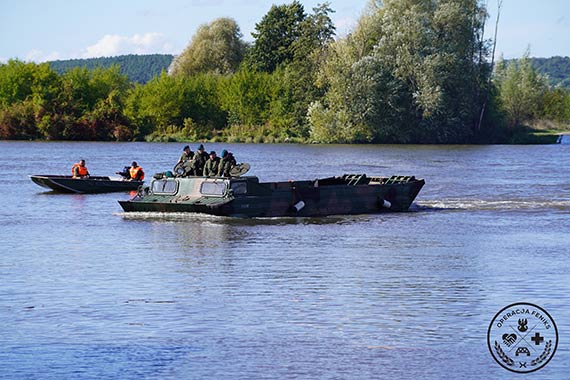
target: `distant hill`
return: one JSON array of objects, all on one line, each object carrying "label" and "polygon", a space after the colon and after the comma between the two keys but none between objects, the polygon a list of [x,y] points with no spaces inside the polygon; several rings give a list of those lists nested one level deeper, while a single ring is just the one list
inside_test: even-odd
[{"label": "distant hill", "polygon": [[570,57],[564,57],[557,56],[549,58],[531,58],[533,65],[540,73],[548,75],[551,85],[556,86],[558,85],[562,87],[570,88]]},{"label": "distant hill", "polygon": [[[61,60],[49,62],[52,68],[60,74],[74,67],[85,67],[88,69],[93,69],[99,67],[107,68],[114,64],[120,65],[122,73],[128,76],[131,81],[141,83],[145,83],[168,68],[174,57],[173,55],[165,54],[135,55],[123,55],[121,56],[84,59]],[[559,86],[570,88],[570,57],[564,57],[556,56],[548,58],[530,58],[535,68],[541,73],[548,75],[550,82],[552,86]]]},{"label": "distant hill", "polygon": [[115,64],[121,66],[121,73],[127,76],[132,82],[145,83],[168,68],[173,59],[173,55],[165,54],[135,55],[122,55],[122,56],[80,59],[60,60],[48,62],[55,71],[61,74],[75,67],[86,67],[89,71],[98,67],[107,68]]}]

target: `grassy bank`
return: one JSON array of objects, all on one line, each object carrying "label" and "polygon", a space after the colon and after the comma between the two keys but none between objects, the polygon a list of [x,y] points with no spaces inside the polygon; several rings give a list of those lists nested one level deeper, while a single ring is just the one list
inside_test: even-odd
[{"label": "grassy bank", "polygon": [[555,144],[561,134],[570,134],[570,125],[562,124],[555,124],[549,121],[540,120],[534,122],[529,125],[519,126],[512,135],[508,143],[513,144]]}]

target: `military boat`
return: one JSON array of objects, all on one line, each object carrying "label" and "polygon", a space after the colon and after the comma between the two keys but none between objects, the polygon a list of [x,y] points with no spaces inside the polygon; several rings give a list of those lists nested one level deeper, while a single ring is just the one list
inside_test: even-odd
[{"label": "military boat", "polygon": [[339,177],[332,177],[313,180],[278,182],[261,182],[254,176],[232,177],[228,178],[218,177],[162,177],[154,178],[149,186],[140,189],[137,195],[130,200],[118,201],[125,212],[186,212],[203,213],[222,216],[245,217],[308,217],[333,215],[378,213],[388,211],[407,211],[425,183],[424,179],[417,179],[413,176],[369,177],[364,174],[346,174]]},{"label": "military boat", "polygon": [[72,176],[54,175],[30,175],[32,181],[40,186],[47,188],[56,192],[65,193],[77,193],[81,194],[88,193],[96,193],[119,192],[137,190],[143,183],[143,181],[139,181],[119,179],[114,179],[104,176],[91,176],[87,178],[73,178]]}]

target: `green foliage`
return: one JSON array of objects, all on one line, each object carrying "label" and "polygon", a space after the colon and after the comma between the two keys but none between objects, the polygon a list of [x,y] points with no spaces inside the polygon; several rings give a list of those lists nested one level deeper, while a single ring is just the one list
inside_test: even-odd
[{"label": "green foliage", "polygon": [[543,99],[548,90],[548,83],[546,77],[542,76],[538,72],[532,65],[527,52],[524,57],[520,60],[506,64],[501,62],[497,65],[495,75],[495,83],[499,90],[500,105],[502,109],[506,114],[509,127],[513,128],[524,122],[531,120],[538,117],[543,106]]},{"label": "green foliage", "polygon": [[240,125],[259,126],[265,124],[269,121],[270,113],[270,105],[273,97],[274,85],[273,77],[269,74],[252,71],[244,68],[232,76],[225,79],[220,91],[221,105],[222,109],[227,112],[229,125]]},{"label": "green foliage", "polygon": [[[317,141],[330,142],[358,142],[362,143],[374,141],[391,142],[411,142],[406,140],[412,136],[409,130],[402,130],[412,126],[413,119],[408,111],[411,105],[412,99],[407,93],[405,84],[392,76],[382,68],[381,62],[377,58],[368,56],[359,60],[340,73],[335,75],[325,99],[329,107],[317,102],[309,110],[309,118],[311,122],[311,137]],[[336,65],[342,66],[346,56],[342,56],[344,47],[338,45]]]},{"label": "green foliage", "polygon": [[[201,27],[185,50],[171,66],[171,76],[165,72],[172,56],[134,56],[68,61],[69,67],[57,62],[41,65],[12,60],[0,65],[0,139],[195,141],[199,140],[257,142],[394,143],[538,142],[549,141],[561,128],[570,124],[570,91],[561,87],[550,89],[546,78],[535,65],[539,62],[549,72],[564,72],[566,58],[555,57],[544,62],[530,59],[527,55],[520,60],[498,64],[491,83],[488,44],[482,38],[486,12],[481,0],[371,0],[352,33],[334,41],[335,28],[329,15],[333,12],[328,3],[318,6],[308,15],[299,1],[272,7],[256,26],[255,39],[246,58],[242,61],[246,47],[236,22],[230,19],[219,19]],[[152,76],[133,84],[124,74],[128,68],[138,67]],[[159,75],[154,63],[164,58]]]},{"label": "green foliage", "polygon": [[566,57],[554,56],[556,57],[544,58],[529,58],[534,68],[540,73],[547,76],[551,86],[556,87],[561,87],[570,89],[570,57]]},{"label": "green foliage", "polygon": [[170,125],[182,125],[185,102],[185,94],[184,81],[177,78],[170,77],[164,72],[159,76],[154,78],[145,85],[140,85],[136,86],[127,103],[129,109],[126,114],[140,119],[139,123],[155,125],[157,129],[165,128]]},{"label": "green foliage", "polygon": [[17,102],[8,107],[0,109],[0,139],[24,139],[29,140],[38,138],[39,134],[36,127],[35,112],[35,107],[31,101],[27,100],[28,101]]},{"label": "green foliage", "polygon": [[283,5],[272,5],[269,11],[255,27],[256,32],[251,33],[255,40],[251,48],[247,57],[248,66],[258,71],[273,72],[279,65],[288,63],[293,60],[295,49],[294,43],[301,37],[301,25],[306,17],[303,5],[299,2],[295,0],[291,4]]},{"label": "green foliage", "polygon": [[128,77],[129,81],[144,84],[163,71],[168,69],[172,62],[174,57],[169,54],[159,54],[137,55],[131,54],[112,57],[105,57],[82,59],[59,60],[49,62],[49,64],[54,71],[60,75],[74,68],[85,68],[89,70],[93,70],[97,68],[105,69],[115,65],[120,67],[120,73]]},{"label": "green foliage", "polygon": [[[5,65],[0,65],[0,81],[2,89],[0,97],[0,138],[9,139],[33,139],[37,138],[79,140],[109,140],[126,136],[129,122],[124,115],[123,108],[125,98],[130,86],[126,77],[120,74],[119,68],[115,66],[108,69],[97,69],[91,72],[84,68],[75,68],[60,76],[52,70],[48,64],[23,63],[19,61],[11,61]],[[122,133],[115,133],[120,126]]]},{"label": "green foliage", "polygon": [[32,88],[34,81],[34,64],[27,64],[20,61],[13,60],[9,60],[8,63],[0,66],[0,105],[4,106],[12,104],[16,102],[25,100],[28,97],[32,95]]},{"label": "green foliage", "polygon": [[246,44],[241,39],[242,35],[239,27],[233,19],[227,18],[221,18],[213,21],[209,24],[200,26],[198,30],[188,46],[181,54],[174,59],[169,69],[169,74],[176,76],[180,76],[189,77],[195,75],[204,73],[227,74],[234,73],[245,56]]},{"label": "green foliage", "polygon": [[137,138],[142,138],[153,132],[159,135],[178,134],[188,123],[187,119],[192,120],[193,130],[192,134],[201,133],[200,139],[212,134],[215,128],[224,128],[226,116],[218,99],[218,82],[223,78],[213,75],[204,75],[188,78],[172,77],[163,72],[160,76],[155,78],[145,85],[137,85],[127,99],[126,114],[132,121],[135,128],[135,134]]},{"label": "green foliage", "polygon": [[473,0],[450,0],[438,2],[427,0],[386,0],[382,2],[371,2],[352,34],[335,42],[329,50],[329,59],[324,62],[319,83],[327,90],[323,102],[310,115],[313,139],[321,140],[322,114],[337,115],[340,119],[333,124],[344,130],[325,134],[328,140],[335,136],[336,141],[411,142],[466,142],[473,136],[480,108],[483,89],[488,73],[484,45],[481,40],[485,11]]},{"label": "green foliage", "polygon": [[272,127],[274,136],[285,139],[298,138],[308,138],[309,130],[306,116],[309,105],[323,96],[324,91],[315,85],[320,61],[326,59],[326,48],[333,40],[335,29],[329,14],[333,12],[328,3],[315,7],[312,14],[306,15],[303,7],[299,2],[295,1],[289,5],[273,6],[256,27],[255,40],[246,60],[246,66],[255,71],[271,73],[273,90],[266,120]]},{"label": "green foliage", "polygon": [[552,120],[559,123],[570,124],[570,89],[556,88],[544,94],[543,103],[543,108],[541,113],[539,116],[544,119]]}]

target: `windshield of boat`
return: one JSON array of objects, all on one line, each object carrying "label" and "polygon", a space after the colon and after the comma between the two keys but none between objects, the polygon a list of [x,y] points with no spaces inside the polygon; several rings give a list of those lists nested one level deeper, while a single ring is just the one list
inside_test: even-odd
[{"label": "windshield of boat", "polygon": [[172,180],[154,180],[152,184],[152,193],[155,194],[175,194],[177,190],[177,182]]},{"label": "windshield of boat", "polygon": [[226,182],[222,181],[218,182],[212,182],[206,181],[201,184],[200,191],[201,195],[207,195],[222,196],[226,193],[227,186]]}]

